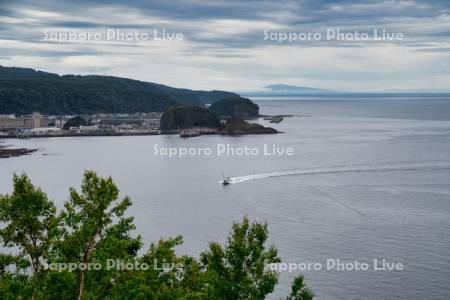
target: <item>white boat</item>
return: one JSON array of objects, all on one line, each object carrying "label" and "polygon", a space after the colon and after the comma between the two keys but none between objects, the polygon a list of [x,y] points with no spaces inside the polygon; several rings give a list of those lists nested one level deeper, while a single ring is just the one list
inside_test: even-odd
[{"label": "white boat", "polygon": [[223,185],[227,185],[230,184],[231,179],[229,178],[231,177],[225,177],[224,173],[223,175],[223,179],[222,183]]}]

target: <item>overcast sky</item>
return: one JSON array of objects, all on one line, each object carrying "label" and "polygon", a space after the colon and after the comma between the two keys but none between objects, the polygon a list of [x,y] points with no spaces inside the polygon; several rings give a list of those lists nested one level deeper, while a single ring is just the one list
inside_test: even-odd
[{"label": "overcast sky", "polygon": [[[257,90],[266,85],[280,83],[328,89],[361,91],[450,90],[450,1],[306,1],[198,0],[166,1],[145,0],[112,1],[18,0],[10,1],[0,0],[0,65],[27,67],[63,74],[105,74],[161,83],[173,86],[200,89],[222,89],[236,91]],[[344,33],[365,33],[369,38],[365,40],[337,40],[326,36],[327,31],[337,29]],[[316,34],[316,39],[279,42],[276,38],[288,34]],[[105,36],[108,29],[138,35],[138,39],[127,41]],[[374,29],[380,34],[384,29],[391,34],[403,34],[404,38],[391,41],[373,39]],[[163,32],[183,35],[177,40],[153,40],[155,28],[160,39]],[[56,41],[67,33],[76,34],[76,41]],[[90,33],[92,37],[88,41],[84,35]]]}]

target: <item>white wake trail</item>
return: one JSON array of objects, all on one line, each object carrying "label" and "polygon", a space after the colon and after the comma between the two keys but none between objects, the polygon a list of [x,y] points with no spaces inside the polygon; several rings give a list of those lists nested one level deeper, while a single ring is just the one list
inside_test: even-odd
[{"label": "white wake trail", "polygon": [[[280,171],[265,173],[247,175],[234,177],[229,177],[229,183],[233,184],[240,183],[253,180],[275,177],[289,176],[310,175],[338,174],[345,173],[362,173],[385,172],[408,171],[431,170],[429,171],[446,170],[450,170],[450,165],[417,165],[415,166],[384,167],[374,168],[334,168],[312,169],[294,170],[284,171]],[[223,183],[220,180],[219,183]]]}]

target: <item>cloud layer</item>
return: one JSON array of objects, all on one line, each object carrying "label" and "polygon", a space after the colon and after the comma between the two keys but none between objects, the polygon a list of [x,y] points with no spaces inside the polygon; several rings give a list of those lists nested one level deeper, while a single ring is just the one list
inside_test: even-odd
[{"label": "cloud layer", "polygon": [[[105,74],[163,83],[176,86],[201,89],[254,90],[271,83],[285,83],[340,90],[382,91],[387,90],[450,90],[450,24],[449,5],[443,1],[298,1],[217,1],[186,0],[176,1],[86,1],[17,0],[10,3],[0,2],[0,65],[30,67],[58,73]],[[129,40],[81,39],[63,43],[45,38],[49,34],[104,35],[109,28],[124,33],[153,34],[156,29],[158,34],[183,34],[183,40]],[[268,33],[279,34],[321,33],[322,39],[285,42],[265,38]],[[360,33],[369,35],[369,40],[326,40],[326,31],[332,27],[343,33]],[[373,41],[373,30],[401,33],[405,39]]]}]

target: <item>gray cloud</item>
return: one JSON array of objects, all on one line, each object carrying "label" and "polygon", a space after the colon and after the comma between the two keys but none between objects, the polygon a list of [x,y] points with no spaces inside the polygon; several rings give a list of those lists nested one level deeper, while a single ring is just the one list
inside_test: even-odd
[{"label": "gray cloud", "polygon": [[[324,82],[354,79],[361,82],[361,74],[365,74],[369,86],[372,79],[400,77],[420,67],[425,76],[433,75],[433,68],[423,70],[425,65],[447,61],[450,47],[450,26],[449,7],[446,1],[404,1],[392,0],[378,1],[346,0],[342,1],[252,0],[205,1],[199,0],[166,1],[160,0],[144,1],[132,0],[125,2],[117,0],[107,1],[98,0],[60,1],[42,0],[38,1],[17,0],[9,3],[0,2],[0,60],[12,61],[15,56],[39,58],[57,57],[62,58],[91,56],[93,65],[100,60],[99,66],[88,66],[81,60],[71,60],[67,67],[77,70],[108,70],[104,61],[112,57],[129,57],[127,63],[118,63],[109,69],[122,70],[136,68],[137,62],[160,67],[164,64],[168,70],[175,64],[193,72],[197,70],[215,74],[215,82],[241,74],[248,78],[254,72],[254,78],[269,77],[302,81],[310,77]],[[156,28],[185,34],[183,43],[133,43],[121,42],[57,44],[43,41],[43,31],[47,29],[72,32],[105,30],[107,28],[144,31]],[[264,40],[264,29],[276,32],[325,32],[327,27],[338,27],[344,32],[370,33],[375,29],[386,29],[390,32],[400,32],[406,35],[406,40],[379,43],[372,41],[305,41],[290,43],[282,43]],[[403,65],[393,66],[382,74],[373,75],[351,65],[330,65],[326,74],[312,63],[304,61],[295,53],[312,53],[308,48],[320,49],[321,55],[334,55],[341,60],[345,55],[370,66],[383,54],[389,60],[401,59],[411,63],[410,71]],[[294,68],[289,70],[289,64],[276,64],[269,61],[278,61],[287,54],[300,63]],[[195,85],[203,79],[191,73],[186,80]],[[405,50],[404,58],[400,55],[401,49],[411,49],[412,53]],[[35,69],[40,67],[38,60],[33,60]],[[300,66],[304,68],[300,73],[296,68]],[[137,73],[138,79],[147,79]],[[382,49],[396,49],[389,52]],[[219,67],[213,66],[215,60]]]}]

